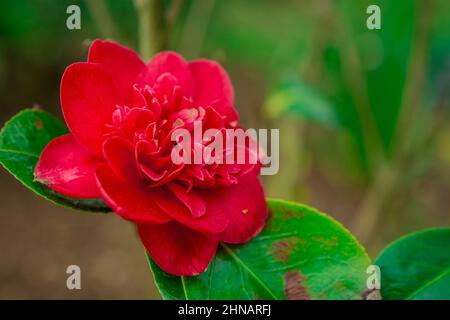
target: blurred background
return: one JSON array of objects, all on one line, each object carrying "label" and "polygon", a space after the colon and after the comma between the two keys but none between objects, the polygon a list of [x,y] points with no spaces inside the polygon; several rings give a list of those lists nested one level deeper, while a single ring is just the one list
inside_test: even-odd
[{"label": "blurred background", "polygon": [[[263,177],[267,196],[306,203],[334,217],[354,233],[373,257],[389,242],[408,232],[434,226],[448,226],[450,221],[448,206],[450,191],[450,126],[449,122],[450,76],[450,2],[446,0],[240,0],[160,0],[160,17],[166,25],[165,33],[158,33],[158,46],[178,51],[188,59],[204,57],[219,60],[229,72],[236,91],[236,106],[239,111],[242,125],[254,128],[280,128],[280,170],[277,175]],[[111,298],[159,298],[141,246],[131,225],[114,215],[79,213],[50,204],[25,188],[4,170],[0,170],[0,298]],[[96,38],[109,38],[142,52],[140,26],[146,26],[139,8],[146,0],[0,0],[0,124],[25,107],[39,107],[62,118],[59,103],[59,83],[65,67],[71,63],[85,60],[90,41]],[[80,265],[82,272],[82,290],[69,291],[66,287],[66,267],[71,264]],[[368,30],[366,8],[374,3],[381,8],[381,30]],[[81,8],[81,30],[67,30],[67,7],[74,4]]]}]

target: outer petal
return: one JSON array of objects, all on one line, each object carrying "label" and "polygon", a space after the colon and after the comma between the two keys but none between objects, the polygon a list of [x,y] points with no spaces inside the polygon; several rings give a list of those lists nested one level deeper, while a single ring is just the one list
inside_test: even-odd
[{"label": "outer petal", "polygon": [[133,182],[139,182],[140,178],[135,157],[135,151],[133,145],[129,141],[122,137],[113,137],[106,140],[103,145],[103,154],[105,159],[109,165],[116,175],[124,180],[127,180]]},{"label": "outer petal", "polygon": [[127,102],[131,101],[133,94],[133,87],[140,72],[145,68],[145,64],[135,52],[114,42],[104,41],[96,39],[90,46],[88,58],[88,62],[97,63],[105,67],[109,72],[115,84],[120,96]]},{"label": "outer petal", "polygon": [[98,167],[96,172],[97,182],[99,188],[103,199],[116,213],[125,219],[133,222],[147,224],[155,224],[168,222],[172,219],[162,211],[156,203],[153,195],[150,191],[151,189],[139,184],[124,180],[115,175],[113,170],[107,165],[103,165]]},{"label": "outer petal", "polygon": [[178,84],[180,85],[184,94],[190,96],[194,95],[195,85],[191,71],[188,64],[181,55],[174,52],[160,52],[154,56],[148,64],[146,69],[138,76],[138,84],[142,86],[146,85],[153,86],[160,75],[166,73],[170,73],[178,80]]},{"label": "outer petal", "polygon": [[77,63],[70,65],[65,71],[61,83],[61,103],[64,116],[68,127],[80,143],[96,154],[101,154],[101,138],[105,131],[106,125],[112,123],[112,114],[115,109],[115,104],[121,104],[121,102],[116,96],[116,88],[109,74],[104,67],[97,64],[89,63]]},{"label": "outer petal", "polygon": [[211,191],[205,191],[202,195],[207,204],[207,212],[210,213],[219,211],[223,211],[227,213],[230,219],[228,226],[220,236],[220,240],[229,243],[242,243],[247,241],[258,234],[263,229],[268,212],[263,189],[261,184],[256,176],[247,174],[239,179],[238,184]]},{"label": "outer petal", "polygon": [[235,121],[239,118],[233,105],[234,103],[234,91],[230,80],[226,72],[219,63],[210,60],[202,59],[200,60],[196,60],[189,63],[190,68],[196,83],[196,91],[194,97],[194,101],[195,105],[204,107],[211,106],[221,115],[226,117],[228,121]]},{"label": "outer petal", "polygon": [[35,169],[35,179],[58,192],[66,196],[78,198],[99,198],[100,194],[95,181],[95,167],[100,164],[102,160],[92,155],[84,148],[79,143],[71,134],[67,134],[54,139],[46,146],[41,155],[38,163]]},{"label": "outer petal", "polygon": [[163,225],[138,225],[138,230],[141,240],[147,251],[152,258],[165,272],[179,276],[193,276],[204,272],[215,253],[218,245],[218,240],[212,239],[200,233],[187,228],[175,222],[171,222]]},{"label": "outer petal", "polygon": [[206,212],[206,205],[203,199],[195,192],[188,191],[176,183],[169,183],[168,186],[169,188],[180,201],[183,202],[186,207],[191,211],[192,217],[197,218],[203,216]]},{"label": "outer petal", "polygon": [[200,217],[193,217],[190,209],[169,190],[166,186],[161,186],[163,187],[153,188],[152,192],[157,200],[158,206],[162,209],[175,220],[184,225],[190,228],[213,236],[222,232],[226,229],[229,221],[229,217],[225,211],[216,210],[209,212],[208,210]]}]

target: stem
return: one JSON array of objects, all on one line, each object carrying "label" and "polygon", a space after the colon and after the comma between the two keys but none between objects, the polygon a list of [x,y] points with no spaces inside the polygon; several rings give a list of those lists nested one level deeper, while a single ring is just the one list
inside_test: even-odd
[{"label": "stem", "polygon": [[173,0],[173,2],[167,15],[167,22],[168,28],[172,29],[181,10],[183,6],[184,2],[184,0]]},{"label": "stem", "polygon": [[371,239],[375,227],[379,221],[382,210],[386,199],[392,192],[395,188],[396,182],[398,178],[397,174],[397,170],[389,166],[382,166],[375,176],[375,179],[370,187],[366,192],[361,202],[354,219],[352,230],[361,243],[367,244]]},{"label": "stem", "polygon": [[[292,199],[299,199],[299,188],[301,180],[304,176],[304,165],[302,165],[302,152],[304,140],[304,126],[300,120],[292,117],[283,117],[280,119],[276,119],[275,125],[277,128],[281,128],[280,133],[279,147],[280,153],[280,163],[279,172],[275,175],[270,177],[270,183],[267,184],[266,188],[267,194],[273,197]],[[291,140],[295,136],[296,142],[294,145]]]},{"label": "stem", "polygon": [[[166,29],[167,35],[172,35],[173,31],[174,31],[177,19],[185,3],[184,0],[172,0],[171,6],[169,8],[167,13],[166,24]],[[173,41],[171,37],[167,41],[171,47],[175,47]]]},{"label": "stem", "polygon": [[134,0],[135,6],[138,13],[139,23],[139,41],[140,53],[144,60],[148,60],[156,53],[167,48],[168,42],[168,37],[165,19],[164,16],[164,6],[163,0]]},{"label": "stem", "polygon": [[333,34],[328,31],[334,29],[336,22],[333,15],[332,7],[329,0],[321,1],[312,2],[307,9],[314,14],[314,21],[312,34],[313,44],[302,63],[301,68],[301,73],[305,79],[307,79],[309,83],[316,85],[320,84],[322,74],[323,74],[324,65],[322,62],[328,44],[331,40]]},{"label": "stem", "polygon": [[119,35],[109,11],[105,0],[86,0],[86,4],[101,35],[106,38],[119,38]]},{"label": "stem", "polygon": [[[278,128],[282,128],[280,131],[280,169],[278,173],[270,178],[270,183],[266,183],[267,194],[275,197],[292,199],[296,200],[300,198],[302,191],[301,187],[308,170],[305,159],[306,150],[305,143],[306,124],[299,119],[285,116],[279,119],[276,119],[274,125]],[[326,44],[331,34],[325,30],[332,29],[329,22],[331,13],[328,1],[310,3],[308,9],[316,13],[313,28],[315,42],[314,43],[303,62],[299,75],[309,83],[315,85],[319,82],[323,69],[323,65],[321,61],[326,48]],[[295,143],[292,143],[292,137],[295,137]],[[276,58],[275,54],[272,58]]]},{"label": "stem", "polygon": [[184,25],[182,34],[179,43],[179,51],[189,57],[198,57],[200,54],[206,34],[210,20],[215,4],[215,0],[197,0],[192,2],[191,7],[188,12],[188,16]]}]

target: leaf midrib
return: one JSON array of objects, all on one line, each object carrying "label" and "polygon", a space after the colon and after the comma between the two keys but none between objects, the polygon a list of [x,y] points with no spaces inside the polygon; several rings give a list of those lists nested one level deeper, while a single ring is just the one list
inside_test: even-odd
[{"label": "leaf midrib", "polygon": [[39,155],[23,151],[11,149],[0,148],[0,152],[3,152],[17,154],[31,157],[35,158],[39,158]]},{"label": "leaf midrib", "polygon": [[450,268],[446,268],[448,269],[444,269],[444,271],[440,272],[437,276],[428,281],[423,285],[414,291],[405,298],[405,300],[409,300],[414,299],[415,295],[416,296],[422,291],[426,289],[437,282],[441,279],[445,277],[446,275],[450,274]]},{"label": "leaf midrib", "polygon": [[233,252],[231,248],[229,247],[224,243],[220,242],[220,244],[229,255],[234,259],[236,263],[242,267],[243,269],[247,271],[247,273],[257,281],[259,285],[271,295],[274,300],[279,300],[276,296],[267,286],[251,269],[248,265],[244,263],[244,262],[237,254]]},{"label": "leaf midrib", "polygon": [[189,300],[187,292],[187,289],[185,281],[185,276],[181,276],[181,281],[184,295],[185,295],[186,300]]},{"label": "leaf midrib", "polygon": [[[257,281],[259,285],[271,295],[274,300],[279,300],[276,296],[267,286],[251,269],[236,253],[234,253],[232,249],[225,244],[221,242],[219,243],[222,247],[233,260],[239,265],[253,278]],[[188,296],[188,292],[184,276],[181,276],[181,283],[186,300],[189,300]]]}]

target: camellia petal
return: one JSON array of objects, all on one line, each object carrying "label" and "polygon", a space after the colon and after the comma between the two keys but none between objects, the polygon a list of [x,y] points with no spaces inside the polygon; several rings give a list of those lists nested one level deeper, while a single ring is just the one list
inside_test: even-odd
[{"label": "camellia petal", "polygon": [[189,209],[193,217],[196,218],[200,217],[204,215],[206,211],[206,205],[204,200],[195,192],[191,190],[189,191],[182,187],[178,184],[174,183],[171,183],[167,185],[169,188],[180,201],[183,202],[185,206]]},{"label": "camellia petal", "polygon": [[100,165],[97,169],[96,173],[97,183],[104,201],[118,214],[125,219],[134,222],[148,224],[156,224],[168,222],[172,219],[162,211],[157,204],[158,200],[151,191],[151,189],[139,184],[133,183],[119,178],[108,165]]},{"label": "camellia petal", "polygon": [[182,276],[192,276],[197,275],[205,271],[209,263],[212,259],[217,249],[218,241],[193,230],[187,228],[175,222],[171,222],[163,225],[146,225],[138,224],[138,232],[142,242],[150,256],[162,269],[171,274]]},{"label": "camellia petal", "polygon": [[122,137],[113,137],[106,140],[103,145],[103,154],[108,164],[115,174],[120,177],[124,180],[128,180],[132,182],[139,183],[140,178],[135,157],[134,155],[135,153],[133,145],[129,141]]},{"label": "camellia petal", "polygon": [[196,89],[194,97],[194,102],[196,105],[206,107],[211,106],[220,114],[227,117],[226,118],[229,122],[238,120],[237,112],[234,107],[234,91],[229,78],[225,70],[220,66],[222,65],[210,60],[202,59],[190,62],[189,65],[196,84]]},{"label": "camellia petal", "polygon": [[153,86],[158,78],[165,73],[171,74],[178,81],[178,85],[182,88],[184,94],[190,96],[194,95],[195,89],[195,84],[189,65],[183,57],[174,52],[160,52],[153,57],[147,65],[146,69],[138,76],[138,85],[143,86],[148,85]]},{"label": "camellia petal", "polygon": [[110,41],[103,41],[98,39],[93,41],[90,47],[88,57],[88,62],[97,63],[105,67],[110,74],[120,95],[127,103],[131,101],[134,93],[133,86],[136,82],[137,77],[145,67],[145,64],[135,52],[129,49]]},{"label": "camellia petal", "polygon": [[223,211],[209,211],[199,217],[193,217],[190,210],[188,208],[182,201],[177,198],[167,186],[161,186],[163,187],[154,188],[154,193],[158,201],[158,206],[163,209],[166,214],[171,216],[173,219],[186,226],[201,232],[209,234],[213,236],[224,231],[229,223],[229,219],[227,213]]},{"label": "camellia petal", "polygon": [[229,217],[229,222],[228,226],[220,236],[220,240],[229,243],[243,243],[255,236],[262,230],[267,217],[268,211],[264,195],[264,191],[260,182],[256,176],[252,175],[245,175],[239,179],[238,183],[231,186],[215,190],[204,191],[201,195],[207,204],[206,207],[209,214],[218,211],[223,211],[227,213]]},{"label": "camellia petal", "polygon": [[68,67],[64,73],[61,82],[61,103],[64,116],[67,124],[70,130],[79,141],[83,145],[96,154],[101,155],[102,147],[102,137],[106,130],[106,125],[111,123],[112,119],[112,114],[115,109],[116,104],[120,104],[120,100],[116,95],[116,89],[111,77],[105,68],[97,64],[89,63],[75,63]]},{"label": "camellia petal", "polygon": [[59,137],[51,141],[42,152],[38,163],[35,169],[35,176],[36,180],[48,186],[58,192],[66,196],[78,198],[96,198],[100,197],[100,193],[97,187],[95,179],[95,172],[96,166],[103,162],[101,158],[94,157],[83,147],[79,143],[70,133]]}]

